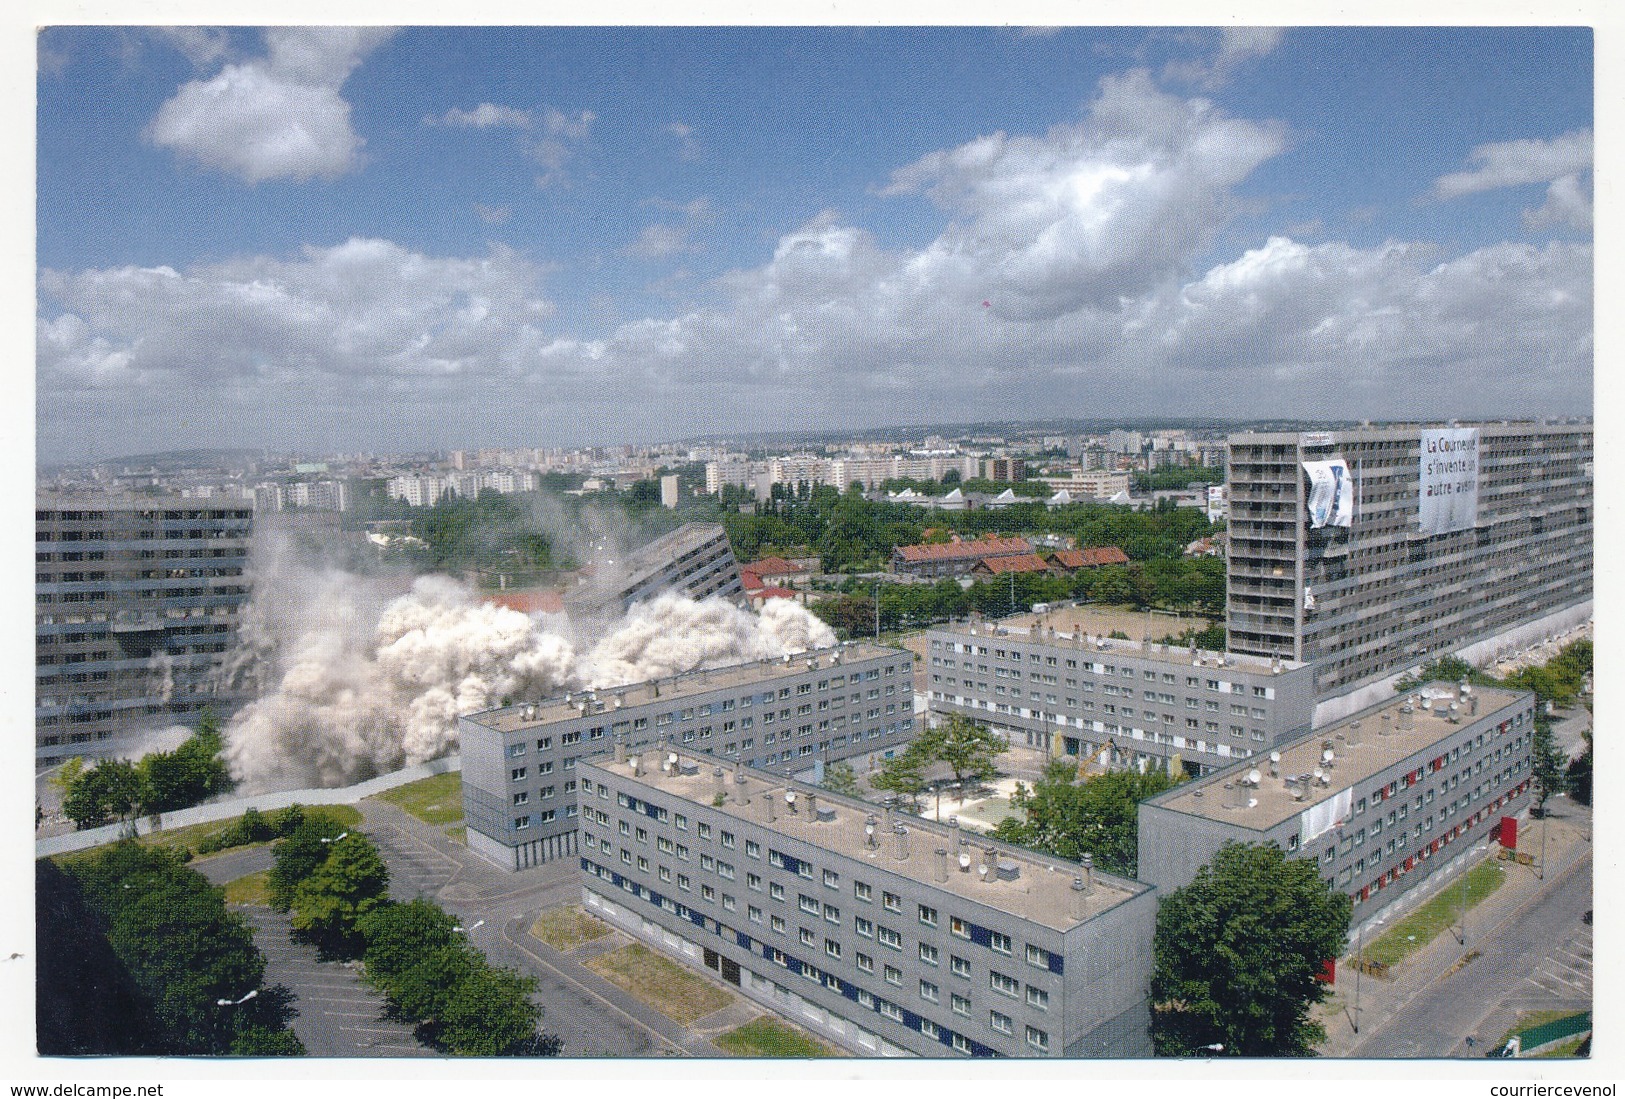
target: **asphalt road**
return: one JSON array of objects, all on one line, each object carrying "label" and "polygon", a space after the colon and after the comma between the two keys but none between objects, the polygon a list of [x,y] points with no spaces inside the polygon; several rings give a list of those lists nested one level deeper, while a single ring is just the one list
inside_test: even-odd
[{"label": "asphalt road", "polygon": [[1370,1029],[1370,1036],[1354,1048],[1352,1056],[1367,1058],[1420,1058],[1467,1056],[1465,1037],[1479,1034],[1481,1023],[1510,1007],[1531,1009],[1590,1003],[1590,929],[1582,915],[1592,907],[1591,857],[1587,855],[1554,880],[1552,887],[1499,928],[1477,932],[1470,926],[1468,948],[1479,951],[1479,956],[1453,974],[1441,977],[1397,1012]]}]

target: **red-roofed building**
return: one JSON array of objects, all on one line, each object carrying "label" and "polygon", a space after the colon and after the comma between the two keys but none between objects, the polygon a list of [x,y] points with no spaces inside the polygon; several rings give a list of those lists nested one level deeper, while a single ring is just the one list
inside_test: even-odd
[{"label": "red-roofed building", "polygon": [[978,562],[971,570],[971,575],[976,577],[999,576],[1015,573],[1023,574],[1038,573],[1049,574],[1050,565],[1041,557],[1036,554],[1025,554],[990,558],[986,558]]},{"label": "red-roofed building", "polygon": [[761,609],[770,599],[788,599],[805,605],[807,600],[806,593],[781,587],[767,586],[747,592],[747,597],[753,609]]},{"label": "red-roofed building", "polygon": [[532,588],[507,590],[483,594],[484,601],[527,614],[556,614],[564,612],[562,592],[552,588]]},{"label": "red-roofed building", "polygon": [[1082,549],[1064,550],[1057,551],[1049,556],[1049,562],[1058,573],[1071,574],[1083,568],[1095,568],[1107,565],[1129,565],[1129,559],[1120,548],[1113,546],[1101,546]]},{"label": "red-roofed building", "polygon": [[[781,586],[792,584],[797,580],[807,577],[807,570],[798,564],[776,556],[771,556],[740,566],[741,578],[754,576],[760,585]],[[746,579],[747,591],[754,586]]]},{"label": "red-roofed building", "polygon": [[986,537],[972,541],[957,540],[944,544],[927,544],[896,547],[891,558],[892,572],[929,577],[954,577],[968,574],[979,562],[1004,557],[1031,555],[1034,549],[1026,539]]}]

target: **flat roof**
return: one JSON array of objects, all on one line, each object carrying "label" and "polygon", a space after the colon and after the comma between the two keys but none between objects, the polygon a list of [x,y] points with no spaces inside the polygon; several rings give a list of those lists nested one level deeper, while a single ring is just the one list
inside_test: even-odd
[{"label": "flat roof", "polygon": [[[1083,872],[1077,863],[998,843],[978,834],[963,832],[956,838],[950,825],[898,812],[893,819],[907,829],[905,858],[897,858],[897,834],[887,834],[883,806],[838,797],[822,790],[747,767],[724,765],[723,785],[729,794],[724,805],[715,807],[717,759],[668,746],[644,749],[642,775],[632,775],[632,758],[617,764],[612,756],[596,756],[586,761],[618,778],[624,778],[732,818],[757,824],[767,829],[1030,922],[1062,932],[1148,890],[1149,886],[1095,872],[1092,888],[1080,897],[1072,884]],[[671,751],[678,755],[678,766],[664,772],[659,765]],[[807,811],[808,795],[815,795],[820,818],[812,820]],[[946,849],[946,881],[940,870],[936,849]],[[1011,881],[999,877],[995,868],[1018,871]],[[959,852],[969,855],[969,869],[960,870]],[[875,822],[874,845],[865,828],[872,818]],[[788,793],[795,793],[796,813],[789,812]],[[988,863],[988,849],[994,849],[993,863]],[[982,865],[989,865],[985,878],[979,873]]]},{"label": "flat roof", "polygon": [[[702,669],[674,676],[615,687],[605,687],[575,692],[469,715],[464,718],[506,735],[563,721],[578,721],[602,715],[613,721],[618,709],[644,706],[657,701],[672,702],[719,690],[775,681],[788,675],[816,668],[834,672],[850,664],[880,657],[900,658],[910,671],[914,657],[907,650],[876,645],[870,642],[849,642],[838,646],[805,651],[787,658],[769,659],[718,668]],[[533,705],[534,714],[525,717]]]},{"label": "flat roof", "polygon": [[1069,646],[1082,652],[1135,657],[1188,668],[1199,667],[1207,674],[1238,670],[1254,674],[1270,675],[1277,663],[1282,671],[1292,671],[1305,667],[1305,662],[1160,644],[1146,640],[1151,636],[1175,632],[1167,616],[1157,618],[1154,625],[1140,630],[1140,637],[1125,640],[1074,628],[1086,624],[1084,609],[1065,607],[1039,614],[1018,615],[1009,619],[973,625],[962,623],[933,627],[931,632],[956,634],[964,638],[975,637],[984,640]]},{"label": "flat roof", "polygon": [[[1356,713],[1278,748],[1277,776],[1272,776],[1270,755],[1261,754],[1217,773],[1184,783],[1150,800],[1156,805],[1195,816],[1236,823],[1259,831],[1268,830],[1308,808],[1325,801],[1476,723],[1517,705],[1529,693],[1482,687],[1470,687],[1470,696],[1478,699],[1476,715],[1468,704],[1460,706],[1458,724],[1447,719],[1448,705],[1461,699],[1459,687],[1439,681]],[[1260,772],[1260,784],[1245,791],[1245,798],[1255,803],[1247,807],[1227,807],[1224,785],[1245,777],[1253,768]],[[1331,750],[1333,757],[1327,786],[1313,780],[1314,771],[1323,768],[1324,752]],[[1309,776],[1302,799],[1296,798],[1285,780],[1294,776]],[[1430,709],[1411,703],[1414,698],[1427,703]]]}]

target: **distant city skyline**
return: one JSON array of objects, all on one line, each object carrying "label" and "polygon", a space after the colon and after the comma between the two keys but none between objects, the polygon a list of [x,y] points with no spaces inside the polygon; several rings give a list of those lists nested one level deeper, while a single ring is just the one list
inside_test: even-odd
[{"label": "distant city skyline", "polygon": [[1054,418],[1461,419],[1591,414],[1592,406],[1592,33],[1586,28],[993,29],[983,28],[551,28],[56,28],[39,35],[37,456],[57,463],[204,446],[395,453],[483,446],[592,446],[704,436]]}]

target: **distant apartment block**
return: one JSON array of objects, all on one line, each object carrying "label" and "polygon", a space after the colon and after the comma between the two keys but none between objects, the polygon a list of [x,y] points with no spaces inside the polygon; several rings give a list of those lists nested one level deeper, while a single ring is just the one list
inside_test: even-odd
[{"label": "distant apartment block", "polygon": [[577,763],[584,756],[604,753],[618,738],[633,748],[669,746],[785,773],[813,772],[819,764],[857,756],[887,757],[914,736],[912,654],[858,642],[780,660],[760,661],[619,687],[571,694],[459,718],[467,838],[470,848],[503,867],[519,869],[575,853]]},{"label": "distant apartment block", "polygon": [[190,723],[211,704],[224,714],[237,700],[220,693],[217,674],[224,653],[231,647],[249,589],[245,573],[255,510],[247,501],[89,495],[36,498],[36,762],[46,766],[76,755],[99,758],[128,750],[135,736],[178,723]]},{"label": "distant apartment block", "polygon": [[1593,562],[1593,429],[1590,425],[1486,424],[1450,427],[1383,427],[1341,431],[1234,435],[1229,442],[1228,646],[1235,651],[1313,662],[1318,668],[1318,694],[1328,698],[1474,645],[1490,646],[1523,630],[1535,636],[1584,621],[1590,614]]},{"label": "distant apartment block", "polygon": [[1044,476],[1037,479],[1059,491],[1065,491],[1072,495],[1101,500],[1110,500],[1116,497],[1127,497],[1132,483],[1130,474],[1122,471],[1076,469],[1062,476]]},{"label": "distant apartment block", "polygon": [[1024,459],[1019,458],[998,457],[986,459],[983,464],[983,475],[988,481],[1007,483],[1018,483],[1026,480],[1026,464]]},{"label": "distant apartment block", "polygon": [[997,1057],[1150,1057],[1148,994],[1156,895],[1146,886],[961,833],[959,829],[828,794],[760,770],[728,766],[681,749],[618,750],[583,761],[578,769],[582,898],[587,911],[688,964],[708,969],[741,993],[858,1056]]},{"label": "distant apartment block", "polygon": [[630,552],[623,560],[594,561],[595,574],[591,580],[565,593],[565,611],[577,621],[605,621],[620,617],[635,603],[670,590],[697,600],[710,596],[739,599],[745,591],[725,529],[719,524],[687,524]]},{"label": "distant apartment block", "polygon": [[1531,784],[1532,694],[1434,683],[1412,695],[1396,697],[1317,730],[1263,758],[1250,760],[1146,800],[1139,809],[1139,876],[1164,894],[1184,886],[1225,842],[1273,842],[1292,856],[1313,860],[1327,883],[1353,897],[1356,923],[1364,921],[1492,834],[1502,819],[1526,808]]},{"label": "distant apartment block", "polygon": [[1167,767],[1176,756],[1188,773],[1206,773],[1309,732],[1314,706],[1312,669],[1300,663],[1105,638],[1049,628],[1029,629],[989,625],[937,628],[928,632],[928,679],[924,684],[930,709],[939,714],[959,713],[986,724],[1010,743],[1118,768]]}]

